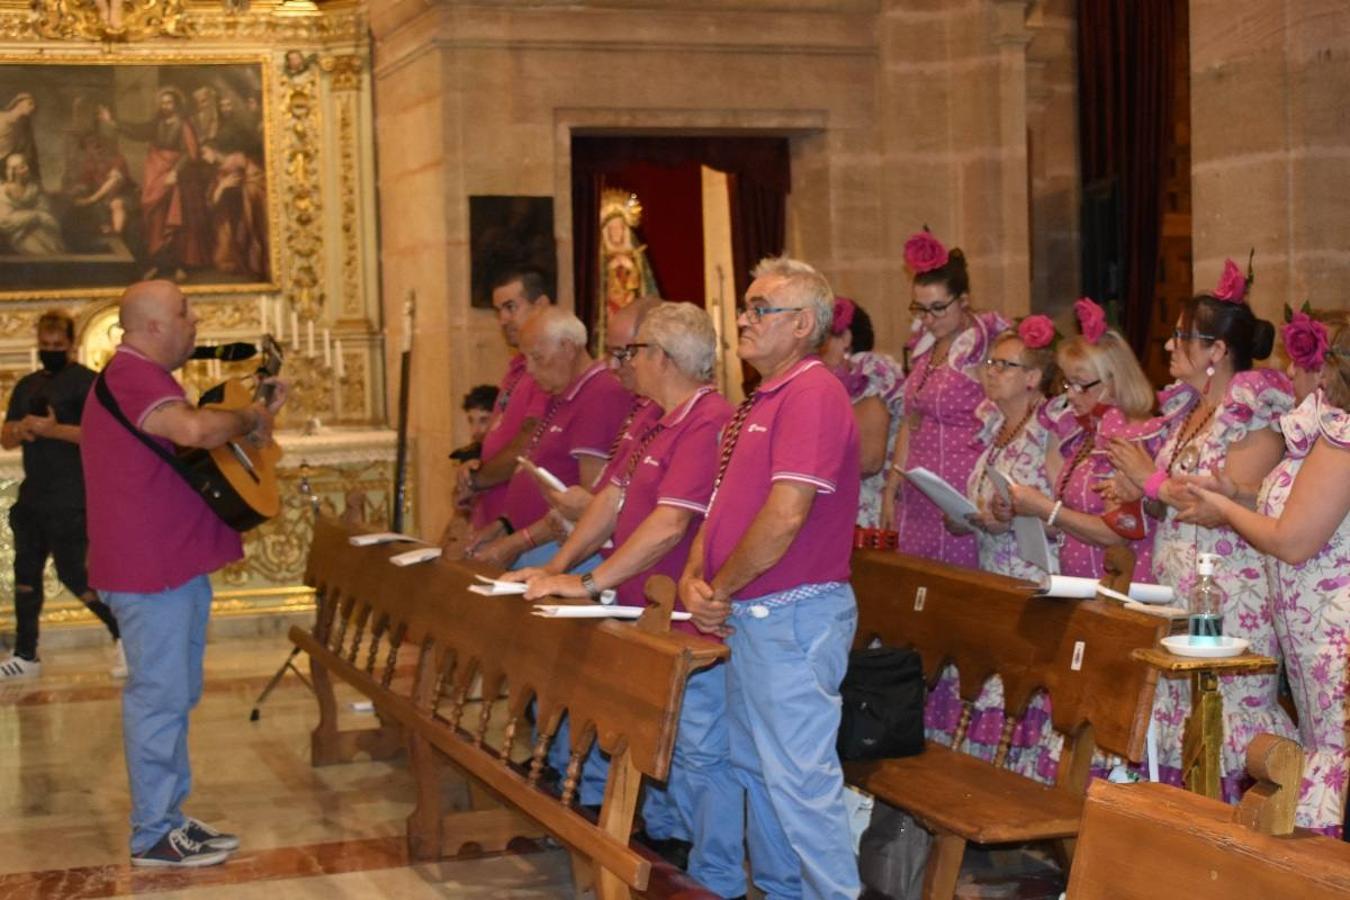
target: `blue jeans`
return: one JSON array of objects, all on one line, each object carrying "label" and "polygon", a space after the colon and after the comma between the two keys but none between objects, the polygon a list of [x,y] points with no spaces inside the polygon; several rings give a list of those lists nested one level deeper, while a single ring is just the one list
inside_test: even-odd
[{"label": "blue jeans", "polygon": [[684,693],[671,767],[665,789],[649,782],[645,787],[642,808],[645,829],[652,838],[663,839],[674,837],[692,841],[688,871],[693,878],[723,898],[746,894],[746,882],[743,864],[745,828],[744,812],[745,794],[731,767],[726,702],[727,665],[719,664],[690,676]]},{"label": "blue jeans", "polygon": [[[760,607],[761,618],[749,613],[755,601],[734,603],[727,682],[730,752],[734,773],[747,792],[747,835],[753,881],[773,900],[781,898],[856,898],[861,888],[844,798],[844,780],[835,745],[842,711],[839,692],[858,618],[852,588],[842,583],[825,592],[787,605]],[[772,604],[773,596],[756,599]]]},{"label": "blue jeans", "polygon": [[212,595],[209,578],[203,574],[175,588],[152,594],[102,592],[103,599],[112,609],[119,623],[129,673],[123,689],[124,748],[132,802],[130,851],[135,855],[153,847],[164,835],[186,822],[181,807],[191,790],[191,773],[187,743],[189,714],[201,697],[203,681],[202,667]]}]

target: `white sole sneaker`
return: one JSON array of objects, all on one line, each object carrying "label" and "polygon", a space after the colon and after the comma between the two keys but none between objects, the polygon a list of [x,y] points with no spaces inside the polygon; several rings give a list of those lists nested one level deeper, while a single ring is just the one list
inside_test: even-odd
[{"label": "white sole sneaker", "polygon": [[0,681],[14,681],[35,678],[41,674],[41,661],[30,661],[18,656],[12,656],[0,664]]}]

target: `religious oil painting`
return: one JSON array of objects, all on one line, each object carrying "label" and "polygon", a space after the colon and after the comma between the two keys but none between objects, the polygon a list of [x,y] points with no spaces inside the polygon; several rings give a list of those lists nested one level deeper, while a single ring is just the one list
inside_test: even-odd
[{"label": "religious oil painting", "polygon": [[268,74],[262,60],[184,63],[137,60],[78,63],[38,62],[0,65],[0,299],[106,296],[141,278],[173,279],[190,292],[237,291],[275,286],[275,178],[268,173]]},{"label": "religious oil painting", "polygon": [[552,297],[556,280],[556,247],[554,235],[553,201],[550,196],[470,196],[470,220],[472,272],[471,306],[491,310],[491,282],[509,269],[533,269],[541,272]]}]

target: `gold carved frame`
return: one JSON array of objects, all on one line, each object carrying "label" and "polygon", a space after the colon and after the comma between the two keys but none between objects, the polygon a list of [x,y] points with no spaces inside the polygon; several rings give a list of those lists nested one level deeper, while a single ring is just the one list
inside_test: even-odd
[{"label": "gold carved frame", "polygon": [[[50,51],[41,53],[0,52],[0,65],[9,66],[173,66],[256,65],[260,71],[264,164],[267,182],[268,248],[269,281],[210,284],[183,284],[183,292],[189,294],[245,294],[276,291],[282,287],[281,247],[291,236],[282,231],[283,182],[278,158],[284,152],[276,140],[280,127],[281,103],[290,103],[290,92],[278,98],[274,57],[266,52],[220,54],[201,51],[148,49],[122,49],[127,45],[104,45],[99,53]],[[125,285],[89,288],[81,287],[13,291],[0,290],[0,302],[106,298],[119,296]],[[317,104],[317,98],[309,98],[310,105]]]}]

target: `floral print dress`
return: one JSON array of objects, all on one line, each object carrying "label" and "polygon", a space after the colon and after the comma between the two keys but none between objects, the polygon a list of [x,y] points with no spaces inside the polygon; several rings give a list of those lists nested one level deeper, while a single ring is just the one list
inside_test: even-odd
[{"label": "floral print dress", "polygon": [[[1007,321],[995,313],[974,314],[972,325],[953,338],[945,361],[933,363],[932,350],[935,342],[931,334],[923,332],[914,348],[913,366],[904,386],[904,405],[909,421],[908,449],[902,468],[926,467],[958,489],[965,485],[981,452],[974,440],[981,426],[973,411],[985,399],[979,373],[994,337],[1007,328]],[[978,550],[974,536],[954,536],[945,529],[941,510],[906,479],[900,490],[896,515],[900,549],[911,554],[973,569],[978,565]]]},{"label": "floral print dress", "polygon": [[[903,415],[904,407],[904,372],[899,363],[889,355],[868,351],[849,355],[840,370],[836,372],[854,404],[873,396],[879,397],[891,417],[884,459],[890,461]],[[884,465],[882,470],[862,479],[860,487],[859,509],[855,525],[865,528],[876,528],[880,525],[881,507],[887,473]]]},{"label": "floral print dress", "polygon": [[[1350,703],[1347,698],[1347,672],[1350,665],[1350,517],[1346,517],[1323,549],[1301,565],[1291,565],[1269,556],[1264,560],[1270,586],[1274,629],[1284,656],[1287,675],[1299,716],[1298,734],[1305,752],[1305,764],[1296,818],[1297,824],[1337,837],[1342,835],[1347,786],[1350,776]],[[1319,390],[1279,421],[1287,446],[1287,457],[1266,477],[1256,508],[1266,516],[1279,517],[1305,458],[1319,439],[1350,450],[1350,414],[1327,403]]]},{"label": "floral print dress", "polygon": [[[1155,534],[1153,572],[1158,583],[1173,586],[1183,599],[1194,585],[1197,554],[1214,553],[1220,556],[1216,579],[1226,595],[1223,624],[1224,635],[1249,639],[1252,652],[1279,658],[1264,557],[1228,527],[1210,528],[1178,522],[1176,509],[1169,507]],[[1283,374],[1266,368],[1237,372],[1207,425],[1183,445],[1184,418],[1200,398],[1193,388],[1176,384],[1163,393],[1165,405],[1179,407],[1166,440],[1155,458],[1159,467],[1175,474],[1195,474],[1221,468],[1232,444],[1261,429],[1277,429],[1280,416],[1288,412],[1293,402],[1292,385]],[[1272,672],[1221,676],[1220,690],[1223,697],[1224,735],[1221,769],[1224,800],[1238,801],[1246,779],[1245,756],[1248,744],[1260,732],[1295,738],[1292,722],[1277,701],[1278,675]],[[1168,783],[1181,784],[1182,731],[1192,703],[1188,678],[1159,678],[1152,713],[1157,732],[1160,778]]]}]

